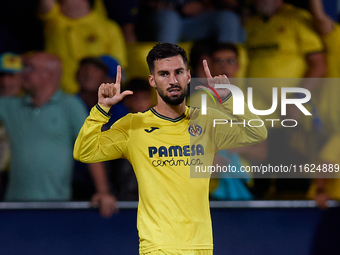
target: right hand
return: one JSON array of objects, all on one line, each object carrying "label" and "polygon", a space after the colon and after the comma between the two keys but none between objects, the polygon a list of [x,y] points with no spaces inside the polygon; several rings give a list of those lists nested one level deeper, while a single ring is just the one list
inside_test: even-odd
[{"label": "right hand", "polygon": [[327,193],[323,192],[324,193],[320,193],[316,195],[314,199],[316,202],[317,206],[321,209],[327,209],[327,201],[332,199]]},{"label": "right hand", "polygon": [[125,96],[134,94],[133,93],[133,92],[129,90],[127,90],[121,93],[121,67],[119,64],[117,67],[116,83],[102,83],[99,88],[98,93],[98,102],[101,106],[108,107],[110,107],[109,108],[117,103],[122,100]]}]

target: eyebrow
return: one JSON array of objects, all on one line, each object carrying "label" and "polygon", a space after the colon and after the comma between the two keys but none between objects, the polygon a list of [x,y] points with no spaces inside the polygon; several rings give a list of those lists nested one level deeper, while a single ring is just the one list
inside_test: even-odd
[{"label": "eyebrow", "polygon": [[[158,74],[163,73],[169,73],[169,71],[167,70],[160,70],[157,72]],[[175,71],[181,71],[186,70],[182,67],[180,68],[175,69]]]},{"label": "eyebrow", "polygon": [[182,67],[177,69],[174,71],[179,71],[186,70]]}]

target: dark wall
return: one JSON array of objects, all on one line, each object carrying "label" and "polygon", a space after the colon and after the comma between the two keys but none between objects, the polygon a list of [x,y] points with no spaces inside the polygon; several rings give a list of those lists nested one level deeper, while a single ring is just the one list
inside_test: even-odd
[{"label": "dark wall", "polygon": [[[22,255],[20,254],[51,255],[58,255],[91,254],[134,255],[138,254],[138,239],[136,227],[136,209],[121,209],[119,213],[108,219],[103,219],[95,209],[33,210],[29,210],[0,210],[0,240],[1,254]],[[241,209],[214,208],[211,211],[213,224],[215,255],[224,255],[228,254],[239,255],[252,255],[256,254],[267,255],[285,255],[290,254],[309,255],[314,234],[322,212],[315,208],[258,209],[254,208]]]},{"label": "dark wall", "polygon": [[20,53],[32,50],[39,50],[43,49],[43,28],[42,23],[37,16],[38,0],[1,0],[0,5],[0,24],[2,24],[9,30],[11,34],[14,38],[18,45]]}]

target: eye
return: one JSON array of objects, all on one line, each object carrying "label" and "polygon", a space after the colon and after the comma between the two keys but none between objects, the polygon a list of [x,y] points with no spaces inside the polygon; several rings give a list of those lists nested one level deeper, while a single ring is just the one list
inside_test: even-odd
[{"label": "eye", "polygon": [[159,76],[165,77],[169,74],[165,72],[163,72],[159,74],[161,75]]},{"label": "eye", "polygon": [[180,74],[184,73],[183,72],[183,70],[179,70],[175,73]]}]

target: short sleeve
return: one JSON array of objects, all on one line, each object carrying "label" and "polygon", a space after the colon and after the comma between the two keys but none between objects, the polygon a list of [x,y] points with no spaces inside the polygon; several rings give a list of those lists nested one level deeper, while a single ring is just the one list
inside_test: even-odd
[{"label": "short sleeve", "polygon": [[334,28],[331,32],[326,35],[325,35],[322,37],[325,43],[327,50],[328,53],[331,54],[339,52],[339,47],[338,43],[340,40],[340,27],[339,23],[334,23]]},{"label": "short sleeve", "polygon": [[300,48],[303,54],[308,54],[312,53],[321,52],[324,50],[324,46],[320,36],[318,34],[313,27],[312,19],[310,15],[306,12],[301,11],[301,15],[298,15],[295,24],[296,27],[299,40]]}]

